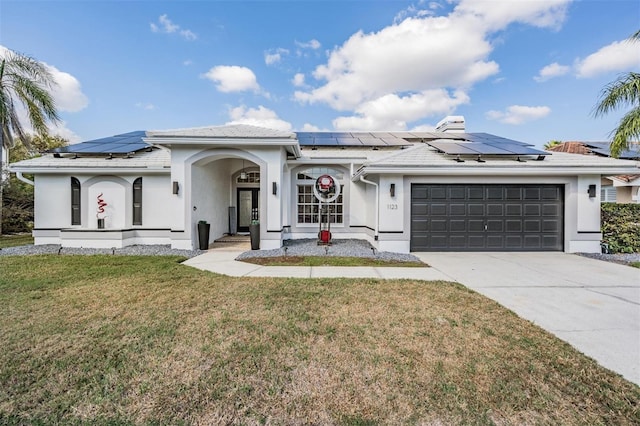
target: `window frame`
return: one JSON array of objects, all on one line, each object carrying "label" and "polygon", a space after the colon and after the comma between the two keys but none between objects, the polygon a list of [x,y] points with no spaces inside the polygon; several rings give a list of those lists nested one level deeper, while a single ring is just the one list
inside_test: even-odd
[{"label": "window frame", "polygon": [[317,178],[324,174],[328,174],[334,177],[341,186],[341,191],[339,196],[335,201],[328,203],[330,207],[330,222],[332,227],[346,227],[346,216],[345,171],[337,167],[325,166],[312,166],[295,170],[294,180],[295,196],[294,210],[295,226],[303,228],[311,227],[315,228],[320,225],[318,215],[319,202],[314,195],[313,190],[313,186]]},{"label": "window frame", "polygon": [[71,225],[73,226],[82,224],[81,215],[81,203],[82,199],[81,194],[81,184],[79,180],[75,177],[71,177],[70,181],[71,191],[70,203],[71,211]]},{"label": "window frame", "polygon": [[137,226],[142,226],[143,222],[142,210],[143,204],[143,177],[139,177],[134,180],[132,187],[132,225]]}]

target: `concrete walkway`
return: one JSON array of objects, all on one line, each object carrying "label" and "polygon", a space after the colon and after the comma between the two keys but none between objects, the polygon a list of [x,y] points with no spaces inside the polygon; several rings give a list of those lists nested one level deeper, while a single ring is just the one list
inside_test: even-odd
[{"label": "concrete walkway", "polygon": [[245,276],[250,277],[285,277],[308,278],[369,278],[398,279],[402,278],[428,280],[452,280],[435,268],[405,267],[346,267],[312,266],[264,266],[233,260],[245,250],[234,250],[230,248],[214,248],[201,255],[187,260],[183,264],[200,269],[235,277]]},{"label": "concrete walkway", "polygon": [[231,276],[320,278],[326,277],[381,278],[399,278],[456,281],[490,298],[567,342],[602,365],[620,374],[630,381],[640,385],[640,269],[565,253],[413,253],[432,267],[427,268],[365,267],[266,267],[233,260],[242,252],[228,249],[213,249],[202,255],[187,260],[184,264],[197,268]]}]

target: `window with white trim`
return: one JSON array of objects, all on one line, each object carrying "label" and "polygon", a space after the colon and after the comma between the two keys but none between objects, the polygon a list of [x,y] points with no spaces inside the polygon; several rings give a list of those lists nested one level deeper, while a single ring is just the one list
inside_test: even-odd
[{"label": "window with white trim", "polygon": [[[344,224],[344,204],[343,200],[344,192],[344,172],[337,169],[325,167],[314,167],[307,169],[298,171],[296,175],[297,201],[296,205],[297,213],[297,224],[318,224],[320,220],[319,210],[320,204],[314,195],[313,188],[317,178],[325,174],[331,175],[339,182],[341,189],[340,194],[336,200],[328,204],[327,209],[323,214],[327,215],[330,223],[335,224]],[[327,203],[322,204],[327,206]]]},{"label": "window with white trim", "polygon": [[79,180],[75,177],[71,177],[71,225],[81,225],[81,185]]},{"label": "window with white trim", "polygon": [[133,225],[142,225],[142,177],[138,177],[133,183],[133,189],[132,193],[133,203]]},{"label": "window with white trim", "polygon": [[617,198],[617,188],[611,185],[612,186],[601,186],[601,202],[611,202],[615,203]]},{"label": "window with white trim", "polygon": [[260,181],[260,172],[258,171],[248,171],[244,172],[244,170],[242,173],[238,175],[237,179],[237,183],[259,183]]}]

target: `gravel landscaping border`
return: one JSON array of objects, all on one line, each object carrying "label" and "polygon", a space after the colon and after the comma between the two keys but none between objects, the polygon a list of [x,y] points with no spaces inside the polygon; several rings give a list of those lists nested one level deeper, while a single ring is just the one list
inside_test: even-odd
[{"label": "gravel landscaping border", "polygon": [[369,258],[378,260],[404,262],[422,262],[419,258],[411,254],[379,251],[366,240],[348,239],[337,239],[332,241],[331,245],[317,245],[317,239],[297,239],[283,241],[283,247],[277,249],[267,250],[254,250],[244,252],[235,259],[238,260],[244,260],[252,258],[277,257],[286,256],[321,256]]},{"label": "gravel landscaping border", "polygon": [[[240,260],[253,258],[289,256],[328,256],[351,257],[363,257],[388,261],[413,262],[420,262],[419,258],[411,254],[378,251],[366,240],[347,239],[343,240],[334,240],[330,246],[317,245],[317,239],[300,239],[296,240],[285,240],[282,248],[270,250],[252,250],[243,252],[235,259]],[[25,245],[4,248],[0,248],[0,256],[12,256],[49,254],[72,255],[87,255],[106,254],[127,256],[132,255],[164,256],[173,255],[191,258],[207,252],[202,250],[185,250],[173,249],[168,245],[134,245],[121,248],[98,249],[94,248],[69,248],[58,245]],[[581,256],[621,264],[629,265],[633,262],[640,262],[640,253],[605,254],[597,253],[575,253]]]}]

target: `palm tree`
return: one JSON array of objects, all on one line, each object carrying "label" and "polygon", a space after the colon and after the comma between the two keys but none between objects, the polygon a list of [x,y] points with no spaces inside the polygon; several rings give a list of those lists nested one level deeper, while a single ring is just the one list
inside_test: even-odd
[{"label": "palm tree", "polygon": [[27,119],[36,133],[42,136],[47,136],[49,130],[47,124],[49,122],[55,123],[60,120],[50,91],[56,83],[51,73],[44,64],[28,56],[7,49],[1,56],[0,67],[0,205],[0,236],[2,232],[2,185],[5,180],[5,159],[8,159],[7,151],[14,146],[17,140],[24,144],[26,148],[30,150],[29,140],[26,136],[23,125],[18,116],[18,105],[22,105],[26,111]]},{"label": "palm tree", "polygon": [[[630,72],[609,83],[603,90],[599,102],[595,109],[594,116],[599,117],[628,104],[632,107],[630,111],[625,114],[620,121],[617,128],[612,132],[613,138],[610,145],[610,151],[612,156],[617,158],[623,150],[628,149],[631,139],[640,139],[640,73]],[[640,31],[638,31],[629,38],[629,42],[636,42],[640,41]]]},{"label": "palm tree", "polygon": [[544,144],[544,149],[547,150],[554,147],[559,145],[562,144],[562,141],[558,140],[551,140]]}]

